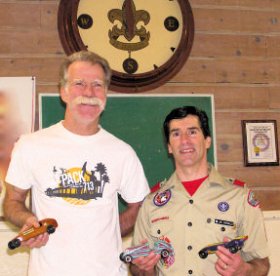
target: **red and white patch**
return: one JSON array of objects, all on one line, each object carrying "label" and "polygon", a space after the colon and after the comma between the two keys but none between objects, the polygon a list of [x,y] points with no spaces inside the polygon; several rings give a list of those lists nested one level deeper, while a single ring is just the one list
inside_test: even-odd
[{"label": "red and white patch", "polygon": [[248,194],[247,200],[249,204],[250,205],[254,207],[259,207],[260,203],[255,197],[255,196],[254,192],[250,190]]},{"label": "red and white patch", "polygon": [[157,193],[154,197],[153,201],[156,206],[160,207],[164,205],[170,200],[171,196],[171,190],[169,189],[166,190],[160,193]]}]

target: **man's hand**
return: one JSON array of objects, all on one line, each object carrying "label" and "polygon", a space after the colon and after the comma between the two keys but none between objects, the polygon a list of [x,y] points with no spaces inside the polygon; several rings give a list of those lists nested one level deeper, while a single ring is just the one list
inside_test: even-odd
[{"label": "man's hand", "polygon": [[[223,246],[219,246],[216,254],[218,259],[215,265],[215,268],[218,273],[223,276],[264,276],[268,275],[269,270],[270,266],[268,258],[258,259],[254,259],[246,263],[241,257],[239,253],[233,254],[227,249]],[[224,238],[224,242],[230,241],[228,238]]]},{"label": "man's hand", "polygon": [[[154,272],[154,268],[159,260],[160,260],[161,256],[158,254],[156,254],[152,251],[151,251],[148,256],[143,257],[143,256],[137,258],[132,261],[132,263],[138,267],[141,271],[150,272]],[[155,274],[150,274],[153,275]]]},{"label": "man's hand", "polygon": [[[156,265],[160,259],[161,257],[161,255],[160,254],[156,254],[154,253],[156,252],[152,251],[146,256],[142,256],[134,259],[131,264],[130,266],[130,270],[133,276],[154,276],[155,274],[155,269]],[[146,238],[145,240],[142,240],[141,243],[143,244],[147,242]]]},{"label": "man's hand", "polygon": [[[49,235],[48,233],[44,233],[29,239],[30,240],[23,241],[21,242],[21,246],[24,246],[30,248],[38,248],[44,246],[45,246],[49,239]],[[20,232],[24,231],[33,226],[33,227],[38,228],[40,227],[40,225],[36,217],[32,216],[31,215],[26,221],[24,225],[21,229]]]},{"label": "man's hand", "polygon": [[[246,275],[247,269],[248,264],[242,260],[242,259],[239,253],[234,254],[230,253],[230,251],[224,247],[223,246],[219,246],[217,251],[216,254],[218,257],[218,259],[215,265],[216,270],[220,275],[227,276],[239,275],[238,276]],[[229,241],[228,239],[225,241]]]}]

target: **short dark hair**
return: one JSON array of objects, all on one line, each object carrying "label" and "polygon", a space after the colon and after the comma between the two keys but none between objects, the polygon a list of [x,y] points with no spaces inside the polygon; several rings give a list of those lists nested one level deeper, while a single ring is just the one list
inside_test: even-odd
[{"label": "short dark hair", "polygon": [[177,108],[176,108],[171,111],[166,117],[163,124],[164,133],[167,144],[169,143],[169,135],[170,131],[169,127],[170,125],[170,121],[174,119],[182,119],[188,116],[188,115],[197,116],[199,120],[202,131],[205,138],[210,137],[211,137],[211,134],[208,121],[208,117],[205,111],[201,110],[198,108],[194,106],[185,106]]}]

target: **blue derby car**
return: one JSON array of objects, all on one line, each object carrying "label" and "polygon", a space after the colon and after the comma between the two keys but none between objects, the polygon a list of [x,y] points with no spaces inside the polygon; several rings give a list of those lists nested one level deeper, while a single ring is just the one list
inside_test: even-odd
[{"label": "blue derby car", "polygon": [[208,254],[212,254],[216,252],[218,246],[222,246],[228,249],[231,253],[235,253],[240,250],[241,250],[244,245],[245,242],[248,238],[248,236],[240,236],[238,237],[237,237],[228,242],[223,242],[212,244],[209,245],[199,251],[199,256],[204,259],[205,258],[207,258]]}]

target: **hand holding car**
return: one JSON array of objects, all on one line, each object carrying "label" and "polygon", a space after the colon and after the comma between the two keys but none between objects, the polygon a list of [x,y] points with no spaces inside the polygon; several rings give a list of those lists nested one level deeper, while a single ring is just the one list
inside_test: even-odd
[{"label": "hand holding car", "polygon": [[[218,246],[218,250],[217,248],[216,254],[218,258],[217,262],[215,264],[215,268],[218,273],[223,276],[240,275],[245,275],[248,268],[249,264],[243,261],[240,255],[240,254],[231,253],[228,249],[223,246]],[[226,238],[225,237],[224,242],[228,242],[229,240],[230,239]]]},{"label": "hand holding car", "polygon": [[39,223],[35,217],[29,217],[31,218],[27,219],[26,223],[22,228],[18,235],[12,240],[8,243],[8,247],[12,250],[22,245],[31,248],[44,246],[47,242],[49,238],[49,234],[50,234],[54,233],[56,228],[58,225],[55,219],[48,218],[46,219],[40,220]]},{"label": "hand holding car", "polygon": [[174,250],[171,244],[163,240],[159,240],[153,243],[153,248],[150,248],[149,244],[146,240],[141,242],[143,244],[136,246],[127,248],[125,251],[120,254],[120,259],[125,262],[128,263],[132,262],[134,266],[135,264],[141,271],[145,271],[145,275],[154,275],[154,268],[159,260],[174,256]]},{"label": "hand holding car", "polygon": [[152,251],[146,256],[141,256],[136,258],[131,262],[135,265],[141,270],[146,272],[147,274],[151,273],[151,275],[154,275],[154,269],[159,260],[160,260],[161,256],[153,251]]}]

